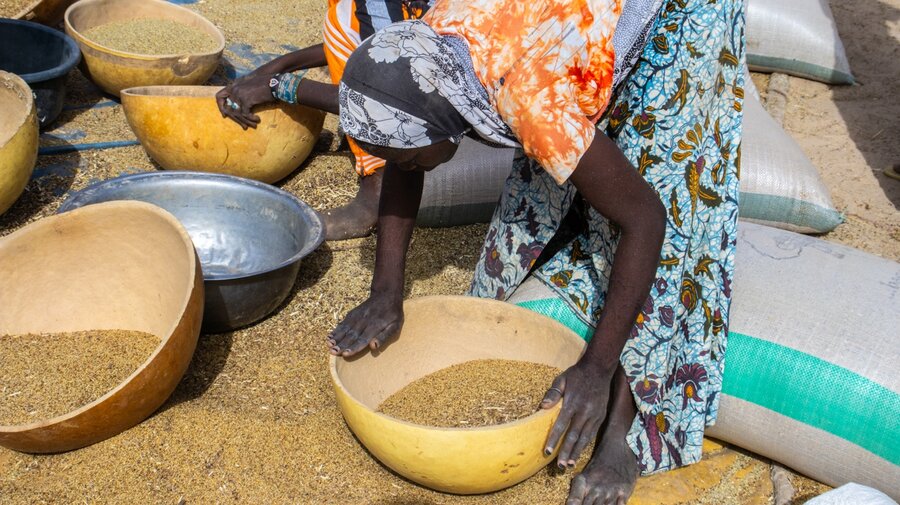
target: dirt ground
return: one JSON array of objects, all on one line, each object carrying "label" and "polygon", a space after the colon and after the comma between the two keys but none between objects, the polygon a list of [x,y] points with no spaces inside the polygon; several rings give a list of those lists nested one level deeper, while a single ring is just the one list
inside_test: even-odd
[{"label": "dirt ground", "polygon": [[[383,467],[363,449],[344,424],[331,389],[324,338],[345,313],[365,298],[372,270],[373,238],[326,244],[305,261],[292,296],[274,315],[255,326],[231,333],[201,336],[191,368],[167,404],[144,423],[114,438],[77,451],[52,456],[31,456],[0,449],[0,503],[230,503],[447,504],[563,503],[571,475],[546,470],[514,488],[491,495],[464,498],[433,492],[408,482]],[[846,213],[847,222],[823,238],[900,261],[900,182],[883,176],[883,169],[900,161],[900,103],[896,78],[900,73],[900,0],[852,0],[832,5],[858,85],[837,88],[792,77],[785,126],[820,170],[837,207]],[[229,43],[225,63],[212,81],[219,83],[282,52],[320,42],[320,24],[326,3],[320,0],[203,0],[189,5],[222,28]],[[772,504],[769,461],[740,450],[711,444],[705,462],[665,478],[641,479],[633,503]],[[66,196],[92,182],[127,173],[157,169],[139,145],[115,149],[40,156],[34,176],[20,200],[0,220],[0,237],[55,211]],[[463,293],[468,286],[486,226],[474,225],[454,229],[417,229],[409,262],[407,296]],[[133,139],[120,108],[76,72],[71,75],[68,107],[52,130],[42,136],[41,146]],[[336,119],[330,115],[313,157],[279,185],[321,210],[350,200],[357,183],[347,154],[336,135]],[[825,486],[795,475],[795,504],[826,490]],[[670,487],[678,478],[683,489]]]}]

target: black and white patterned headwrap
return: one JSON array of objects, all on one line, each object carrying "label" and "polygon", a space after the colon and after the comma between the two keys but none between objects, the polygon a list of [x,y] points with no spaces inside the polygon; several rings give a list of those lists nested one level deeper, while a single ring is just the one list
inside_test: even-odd
[{"label": "black and white patterned headwrap", "polygon": [[350,137],[374,145],[401,148],[423,147],[447,140],[457,144],[468,130],[473,129],[484,139],[504,146],[518,146],[515,137],[490,103],[487,93],[475,75],[466,43],[460,38],[440,36],[422,21],[405,21],[388,26],[363,42],[348,59],[339,88],[340,126]]}]

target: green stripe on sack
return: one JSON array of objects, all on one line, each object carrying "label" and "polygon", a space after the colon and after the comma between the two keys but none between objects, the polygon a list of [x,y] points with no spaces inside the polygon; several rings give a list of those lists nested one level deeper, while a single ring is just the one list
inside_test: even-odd
[{"label": "green stripe on sack", "polygon": [[722,392],[769,409],[852,442],[895,464],[900,464],[900,444],[896,443],[900,435],[900,395],[850,370],[797,350],[736,332],[730,332],[728,342]]},{"label": "green stripe on sack", "polygon": [[[729,335],[722,393],[756,404],[849,441],[895,464],[900,465],[900,444],[895,443],[900,436],[900,395],[850,370],[797,350],[771,342],[732,331]],[[592,335],[592,328],[579,319],[563,301],[556,297],[522,302],[517,305],[557,320],[586,340]]]},{"label": "green stripe on sack", "polygon": [[752,54],[747,54],[747,63],[751,71],[762,72],[780,72],[832,84],[852,85],[856,82],[852,74],[840,70],[793,59],[775,57]]},{"label": "green stripe on sack", "polygon": [[788,197],[776,195],[746,192],[742,191],[740,195],[739,208],[740,217],[776,223],[785,223],[804,228],[820,233],[824,233],[832,230],[844,221],[842,214],[835,210],[805,201]]}]

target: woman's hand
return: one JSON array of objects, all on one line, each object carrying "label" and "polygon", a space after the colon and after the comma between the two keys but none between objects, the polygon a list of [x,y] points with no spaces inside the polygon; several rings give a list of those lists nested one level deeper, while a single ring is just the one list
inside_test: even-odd
[{"label": "woman's hand", "polygon": [[585,448],[596,438],[600,428],[607,415],[607,407],[613,373],[606,371],[589,360],[583,359],[557,377],[541,402],[541,408],[550,409],[562,399],[563,403],[560,413],[550,432],[544,454],[551,454],[568,428],[568,432],[563,440],[556,460],[560,469],[573,468]]},{"label": "woman's hand", "polygon": [[269,85],[269,81],[274,74],[262,73],[264,74],[248,74],[222,89],[216,95],[216,101],[219,109],[223,116],[231,119],[240,125],[244,130],[248,128],[256,128],[260,121],[259,117],[252,113],[252,107],[274,101]]},{"label": "woman's hand", "polygon": [[399,333],[403,323],[402,294],[398,297],[384,294],[372,294],[368,299],[348,313],[343,320],[328,337],[328,344],[332,355],[347,357],[352,356],[362,351],[367,347],[374,351],[384,346],[388,341]]}]

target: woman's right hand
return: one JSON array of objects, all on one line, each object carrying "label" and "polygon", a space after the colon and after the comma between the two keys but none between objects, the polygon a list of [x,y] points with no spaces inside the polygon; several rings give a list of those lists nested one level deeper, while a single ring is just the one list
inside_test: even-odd
[{"label": "woman's right hand", "polygon": [[274,101],[269,84],[272,75],[264,73],[262,74],[249,74],[240,78],[216,93],[216,101],[219,109],[223,116],[231,119],[240,125],[244,130],[248,128],[256,128],[260,120],[258,116],[252,113],[252,107]]},{"label": "woman's right hand", "polygon": [[332,355],[350,357],[368,348],[374,351],[383,347],[387,342],[398,334],[403,324],[402,296],[394,296],[373,293],[369,298],[357,307],[350,311],[331,333],[327,341]]}]

